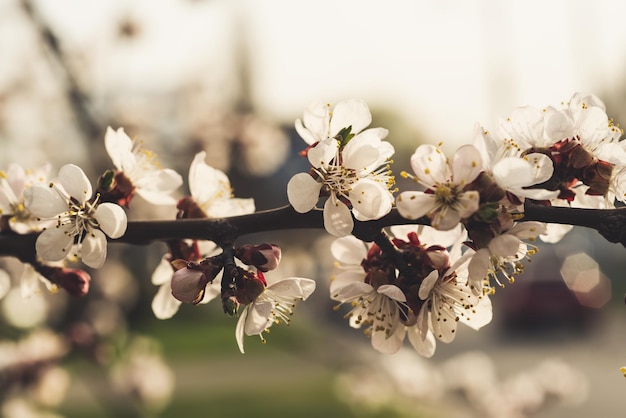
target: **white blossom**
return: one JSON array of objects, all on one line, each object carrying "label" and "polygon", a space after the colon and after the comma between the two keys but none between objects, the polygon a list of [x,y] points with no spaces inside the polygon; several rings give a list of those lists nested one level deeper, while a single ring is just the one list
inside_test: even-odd
[{"label": "white blossom", "polygon": [[411,165],[415,175],[415,180],[433,192],[409,191],[401,193],[397,200],[397,208],[401,215],[408,219],[417,219],[425,215],[429,216],[432,226],[437,229],[446,230],[454,228],[461,220],[472,215],[479,208],[479,195],[477,191],[464,191],[464,187],[473,181],[482,172],[482,159],[477,149],[471,145],[462,146],[456,152],[451,166],[445,156],[439,148],[431,145],[421,145],[411,157]]},{"label": "white blossom", "polygon": [[311,108],[305,113],[304,122],[296,121],[296,128],[305,141],[311,145],[307,152],[307,156],[312,167],[311,173],[299,173],[292,177],[288,184],[287,192],[290,203],[298,213],[305,213],[315,208],[321,193],[327,194],[328,198],[324,205],[324,224],[327,231],[336,236],[345,236],[351,232],[354,224],[352,216],[361,221],[378,219],[390,212],[393,202],[393,196],[390,189],[395,182],[388,168],[388,162],[394,151],[393,146],[383,139],[387,136],[387,130],[382,128],[373,128],[364,130],[371,122],[371,115],[365,102],[358,100],[349,100],[338,103],[333,112],[319,106]]},{"label": "white blossom", "polygon": [[523,271],[523,266],[520,261],[528,254],[534,254],[537,250],[535,246],[525,243],[522,239],[533,240],[540,235],[546,232],[545,224],[533,221],[519,222],[502,234],[495,237],[490,241],[486,248],[479,249],[473,256],[469,264],[469,285],[473,292],[478,295],[482,294],[484,287],[491,288],[488,282],[491,277],[500,286],[504,285],[497,276],[499,272],[510,282],[514,282],[514,276]]},{"label": "white blossom", "polygon": [[435,341],[433,337],[445,343],[453,341],[456,335],[457,324],[460,322],[476,330],[490,322],[492,318],[491,302],[486,295],[476,295],[468,285],[468,273],[467,266],[472,253],[466,253],[444,272],[433,270],[422,282],[419,289],[419,296],[424,302],[417,317],[416,325],[408,329],[409,341],[419,353],[428,357],[434,353],[435,347]]},{"label": "white blossom", "polygon": [[289,324],[293,313],[293,309],[298,301],[305,300],[312,294],[315,289],[315,281],[304,278],[287,278],[276,282],[267,286],[264,290],[254,301],[243,308],[236,326],[236,338],[240,351],[244,354],[244,335],[259,335],[263,342],[264,340],[262,333],[267,330],[274,324],[284,323]]},{"label": "white blossom", "polygon": [[122,236],[126,230],[127,219],[124,210],[118,205],[111,203],[98,204],[98,196],[92,202],[92,187],[82,169],[75,165],[67,164],[60,169],[58,178],[47,185],[36,184],[25,190],[25,206],[33,215],[45,219],[54,219],[56,224],[44,230],[37,239],[36,244],[37,255],[47,261],[60,261],[69,256],[73,247],[76,247],[76,255],[80,257],[84,263],[93,268],[98,268],[102,266],[106,258],[107,240],[105,234],[114,239]]},{"label": "white blossom", "polygon": [[35,170],[26,170],[17,164],[10,164],[6,172],[0,170],[0,215],[9,217],[9,226],[15,233],[24,234],[40,230],[46,225],[38,220],[26,209],[24,203],[24,191],[34,184],[41,183],[45,183],[48,179],[50,169],[50,165],[45,165]]},{"label": "white blossom", "polygon": [[127,135],[121,127],[115,130],[108,126],[105,137],[105,147],[115,167],[125,175],[135,188],[135,192],[147,201],[153,204],[164,205],[177,203],[170,194],[183,184],[182,178],[175,170],[160,167],[155,154],[142,148]]},{"label": "white blossom", "polygon": [[254,199],[248,198],[234,198],[230,182],[226,174],[221,171],[210,166],[205,161],[206,153],[203,151],[196,154],[190,166],[189,175],[189,186],[191,195],[194,201],[205,214],[210,218],[217,218],[247,214],[255,211]]}]

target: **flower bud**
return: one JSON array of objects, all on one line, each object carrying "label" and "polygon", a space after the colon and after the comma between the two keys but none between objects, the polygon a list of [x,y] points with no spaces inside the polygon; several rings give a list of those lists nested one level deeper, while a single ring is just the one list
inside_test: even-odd
[{"label": "flower bud", "polygon": [[245,264],[255,266],[259,271],[266,272],[275,269],[279,264],[281,257],[281,249],[277,245],[266,243],[257,245],[245,244],[236,249],[235,256]]},{"label": "flower bud", "polygon": [[265,279],[260,271],[258,275],[253,272],[238,268],[237,267],[238,273],[235,282],[236,288],[235,286],[234,294],[238,302],[245,305],[249,304],[255,301],[260,294],[264,291],[266,284]]},{"label": "flower bud", "polygon": [[64,289],[73,296],[78,297],[84,296],[88,293],[90,285],[90,275],[83,270],[66,268],[56,268],[54,272],[49,277],[50,281]]},{"label": "flower bud", "polygon": [[200,302],[204,296],[205,288],[209,281],[202,271],[186,267],[176,271],[172,277],[171,283],[172,295],[181,302],[196,304]]}]

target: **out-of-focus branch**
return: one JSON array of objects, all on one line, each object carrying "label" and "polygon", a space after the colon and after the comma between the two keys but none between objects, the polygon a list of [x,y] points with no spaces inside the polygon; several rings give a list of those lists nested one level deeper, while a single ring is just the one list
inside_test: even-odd
[{"label": "out-of-focus branch", "polygon": [[31,20],[43,43],[50,52],[49,56],[60,76],[63,80],[66,87],[67,97],[71,107],[76,117],[78,125],[87,139],[94,140],[101,136],[102,129],[90,111],[89,101],[87,96],[78,83],[73,71],[68,64],[67,59],[61,48],[60,43],[57,37],[42,18],[37,14],[30,0],[22,0],[21,4],[26,14]]},{"label": "out-of-focus branch", "polygon": [[[296,212],[291,206],[281,208],[258,212],[251,214],[219,219],[190,219],[155,221],[139,221],[129,222],[126,234],[113,242],[143,245],[153,242],[181,239],[192,239],[211,240],[219,244],[232,243],[240,237],[250,234],[291,229],[324,229],[323,212],[319,209],[304,214]],[[604,210],[541,206],[527,203],[522,220],[574,225],[596,229],[609,241],[626,245],[626,208]],[[354,235],[366,241],[373,241],[382,228],[395,225],[412,224],[428,224],[428,219],[406,220],[395,209],[381,219],[365,222],[355,221]],[[0,255],[13,256],[27,262],[32,259],[37,234],[18,235],[6,232],[0,234]]]}]

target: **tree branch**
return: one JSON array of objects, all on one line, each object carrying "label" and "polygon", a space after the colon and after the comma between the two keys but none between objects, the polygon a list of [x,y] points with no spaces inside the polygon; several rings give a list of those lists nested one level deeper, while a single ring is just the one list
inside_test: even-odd
[{"label": "tree branch", "polygon": [[[152,242],[182,239],[212,240],[219,245],[232,243],[239,237],[250,234],[292,229],[324,229],[323,212],[319,209],[304,213],[298,213],[290,205],[285,207],[222,219],[189,219],[154,221],[134,221],[128,223],[126,234],[113,242],[145,245]],[[522,220],[527,221],[536,221],[581,226],[597,230],[609,242],[620,243],[626,247],[626,208],[602,210],[543,206],[527,203]],[[37,233],[22,235],[3,231],[0,235],[0,255],[13,256],[25,262],[32,260]],[[376,235],[382,228],[394,225],[411,224],[428,224],[428,218],[424,217],[416,220],[409,220],[401,217],[395,209],[381,219],[365,222],[355,221],[354,235],[366,241],[373,241]]]}]

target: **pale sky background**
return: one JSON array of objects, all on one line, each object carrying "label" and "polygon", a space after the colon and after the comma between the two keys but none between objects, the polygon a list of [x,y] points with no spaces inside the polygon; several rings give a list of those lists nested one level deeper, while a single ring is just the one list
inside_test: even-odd
[{"label": "pale sky background", "polygon": [[[447,146],[457,146],[470,141],[475,121],[490,127],[498,116],[506,117],[514,107],[528,104],[542,106],[567,101],[575,91],[603,96],[622,83],[626,62],[626,26],[618,21],[626,9],[626,2],[615,0],[574,1],[568,0],[487,1],[333,0],[300,1],[290,0],[115,0],[92,2],[81,0],[39,0],[34,3],[71,48],[87,50],[96,57],[93,77],[95,88],[128,94],[145,91],[165,91],[175,89],[192,76],[201,73],[218,94],[232,92],[233,46],[243,39],[247,44],[252,73],[251,92],[256,108],[269,117],[288,124],[301,115],[307,104],[318,99],[335,103],[344,98],[361,97],[374,108],[383,106],[406,118],[412,126],[424,132],[430,143],[445,141]],[[127,48],[110,47],[120,15],[135,17],[142,23],[142,36]],[[13,2],[0,0],[0,7]]]}]

